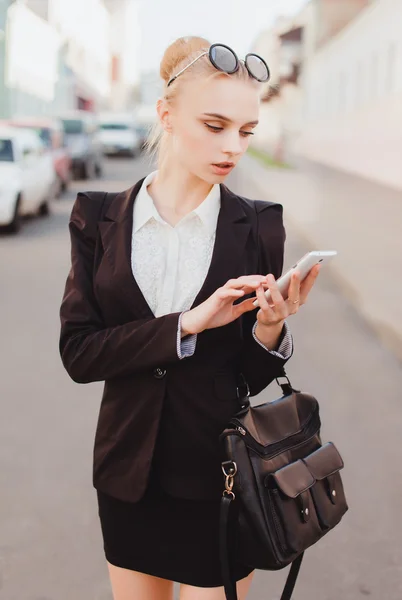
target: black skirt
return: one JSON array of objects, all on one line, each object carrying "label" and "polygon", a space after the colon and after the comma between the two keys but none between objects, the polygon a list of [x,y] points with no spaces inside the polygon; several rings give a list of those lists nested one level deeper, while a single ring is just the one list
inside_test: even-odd
[{"label": "black skirt", "polygon": [[[205,588],[222,586],[219,556],[219,523],[220,501],[198,501],[175,498],[167,494],[160,486],[153,475],[144,497],[137,503],[125,502],[98,491],[98,505],[106,559],[113,565],[177,582]],[[238,581],[251,573],[252,569],[232,561],[234,578]],[[235,547],[235,539],[228,547]]]}]

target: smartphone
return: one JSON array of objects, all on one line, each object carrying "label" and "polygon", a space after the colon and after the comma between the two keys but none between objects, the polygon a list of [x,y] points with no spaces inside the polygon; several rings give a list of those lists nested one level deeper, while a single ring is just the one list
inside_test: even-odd
[{"label": "smartphone", "polygon": [[[288,291],[292,273],[297,270],[300,274],[301,281],[303,281],[307,276],[312,268],[317,264],[323,264],[327,262],[337,255],[337,251],[311,251],[306,254],[282,276],[276,282],[283,297],[286,300],[288,296]],[[265,291],[265,296],[269,302],[271,299],[271,294],[269,289]],[[252,305],[257,307],[260,305],[257,298]]]}]

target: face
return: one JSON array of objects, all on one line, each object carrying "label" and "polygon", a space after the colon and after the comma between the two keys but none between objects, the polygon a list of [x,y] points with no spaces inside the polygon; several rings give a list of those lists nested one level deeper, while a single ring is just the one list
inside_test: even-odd
[{"label": "face", "polygon": [[226,76],[219,76],[199,81],[192,81],[182,87],[169,116],[175,157],[186,170],[210,184],[221,183],[236,165],[248,147],[254,129],[258,122],[259,106],[259,96],[258,89],[253,83]]}]

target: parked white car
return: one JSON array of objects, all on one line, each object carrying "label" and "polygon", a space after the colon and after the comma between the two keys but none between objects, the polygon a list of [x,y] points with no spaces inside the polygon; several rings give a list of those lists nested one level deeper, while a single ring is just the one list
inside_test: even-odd
[{"label": "parked white car", "polygon": [[111,113],[109,114],[101,114],[99,119],[100,125],[100,131],[99,135],[104,154],[109,155],[116,155],[121,154],[128,155],[133,157],[140,153],[141,149],[141,140],[136,130],[134,122],[132,118],[116,114]]},{"label": "parked white car", "polygon": [[54,194],[56,175],[51,154],[46,149],[38,134],[32,130],[0,126],[0,226],[7,226],[9,231],[15,233],[19,230],[21,223],[21,217],[30,214],[48,215],[49,211],[49,203]]}]

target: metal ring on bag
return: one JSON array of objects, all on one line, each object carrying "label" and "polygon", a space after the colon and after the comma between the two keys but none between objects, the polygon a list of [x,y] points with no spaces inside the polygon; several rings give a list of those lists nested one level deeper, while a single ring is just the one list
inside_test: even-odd
[{"label": "metal ring on bag", "polygon": [[229,491],[225,489],[223,492],[223,496],[231,497],[232,500],[235,500],[235,495],[233,491]]}]

